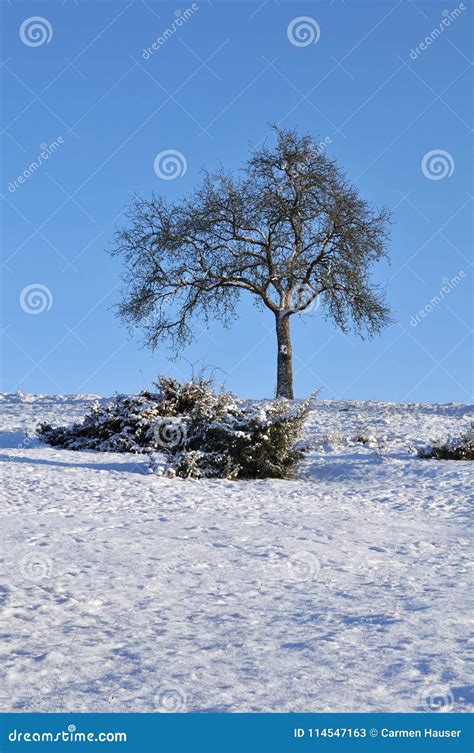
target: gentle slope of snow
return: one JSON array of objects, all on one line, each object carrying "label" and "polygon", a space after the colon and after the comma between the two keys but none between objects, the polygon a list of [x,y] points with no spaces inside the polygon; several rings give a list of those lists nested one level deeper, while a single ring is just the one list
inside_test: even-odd
[{"label": "gentle slope of snow", "polygon": [[[146,456],[55,450],[25,436],[41,421],[68,423],[83,417],[91,396],[39,396],[17,394],[0,396],[0,456],[4,498],[2,505],[2,572],[0,600],[2,611],[2,710],[149,711],[418,711],[440,697],[447,710],[471,710],[472,695],[467,688],[468,617],[470,596],[468,524],[471,467],[469,463],[418,460],[413,450],[435,438],[467,430],[474,416],[471,407],[460,405],[403,405],[375,402],[318,402],[307,423],[306,434],[312,448],[297,480],[235,482],[170,480],[148,475]],[[358,434],[371,438],[365,445],[352,441]]]}]

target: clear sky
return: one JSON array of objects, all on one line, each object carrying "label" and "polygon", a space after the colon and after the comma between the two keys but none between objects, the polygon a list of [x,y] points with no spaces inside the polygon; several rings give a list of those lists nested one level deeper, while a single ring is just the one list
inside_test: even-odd
[{"label": "clear sky", "polygon": [[[120,298],[120,261],[106,254],[133,191],[148,197],[152,191],[173,199],[193,189],[202,166],[238,168],[248,155],[249,145],[261,143],[273,122],[318,136],[370,203],[393,207],[395,221],[390,249],[391,265],[378,265],[376,279],[387,284],[387,295],[397,322],[369,343],[337,332],[322,316],[322,309],[293,320],[296,395],[301,397],[320,387],[321,398],[375,399],[444,402],[469,400],[472,376],[470,355],[472,222],[472,9],[468,3],[411,2],[203,1],[179,5],[153,0],[2,1],[2,75],[5,98],[2,115],[3,391],[112,393],[149,387],[160,372],[188,378],[192,364],[219,367],[216,377],[237,394],[255,397],[272,396],[275,384],[275,345],[272,316],[255,308],[250,298],[241,298],[240,317],[228,331],[217,323],[207,331],[197,325],[195,343],[174,363],[165,344],[154,355],[140,345],[140,332],[130,335],[115,318],[112,307]],[[187,165],[183,175],[165,181],[154,169],[156,155],[169,149],[181,152]]]}]

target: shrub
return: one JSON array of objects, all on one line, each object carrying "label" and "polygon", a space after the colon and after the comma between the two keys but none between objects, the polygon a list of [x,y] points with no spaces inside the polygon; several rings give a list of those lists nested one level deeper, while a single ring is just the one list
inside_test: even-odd
[{"label": "shrub", "polygon": [[472,426],[469,432],[454,437],[450,437],[445,441],[438,441],[429,447],[418,451],[419,457],[426,459],[451,460],[455,460],[470,461],[474,460],[474,432]]},{"label": "shrub", "polygon": [[276,402],[262,407],[221,405],[213,416],[199,416],[199,408],[192,417],[184,445],[173,457],[173,467],[178,475],[186,477],[265,478],[285,478],[291,476],[297,463],[304,456],[304,446],[297,441],[308,409],[304,404],[291,409],[283,402]]},{"label": "shrub", "polygon": [[92,449],[102,451],[127,452],[146,452],[154,441],[152,426],[154,421],[162,416],[161,404],[158,395],[146,391],[134,396],[116,395],[109,404],[103,405],[98,402],[92,403],[89,410],[82,423],[75,423],[70,426],[53,427],[45,423],[40,424],[37,430],[38,436],[45,442],[53,446],[74,450]]},{"label": "shrub", "polygon": [[[151,454],[151,467],[155,472],[194,478],[210,477],[233,478],[286,478],[292,475],[299,460],[304,456],[305,447],[298,441],[301,429],[309,409],[309,403],[291,404],[286,401],[278,401],[262,405],[239,403],[228,391],[215,392],[210,381],[203,380],[181,383],[161,376],[156,393],[146,391],[134,396],[116,395],[108,405],[94,403],[82,423],[76,423],[69,427],[54,427],[42,423],[38,428],[38,435],[44,441],[52,445],[74,450],[89,449],[120,452],[147,452]],[[167,461],[163,465],[163,452]]]}]

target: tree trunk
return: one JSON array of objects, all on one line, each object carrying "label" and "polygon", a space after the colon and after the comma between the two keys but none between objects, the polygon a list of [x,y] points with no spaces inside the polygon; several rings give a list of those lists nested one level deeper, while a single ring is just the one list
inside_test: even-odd
[{"label": "tree trunk", "polygon": [[277,358],[277,381],[276,398],[284,398],[293,399],[292,354],[289,321],[289,315],[282,312],[276,313],[276,327],[278,351]]}]

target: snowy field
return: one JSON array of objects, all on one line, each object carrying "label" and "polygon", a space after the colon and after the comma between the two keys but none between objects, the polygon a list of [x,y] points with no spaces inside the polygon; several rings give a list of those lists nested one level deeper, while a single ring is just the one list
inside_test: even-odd
[{"label": "snowy field", "polygon": [[[82,418],[91,396],[63,397],[18,394],[1,396],[0,455],[2,480],[1,695],[2,711],[371,711],[472,710],[473,695],[468,686],[469,610],[470,605],[469,542],[470,463],[418,460],[414,450],[435,438],[468,430],[474,410],[464,405],[401,405],[377,402],[318,402],[305,429],[312,448],[297,481],[191,481],[150,476],[146,456],[56,450],[27,437],[41,419],[58,425]],[[370,439],[366,444],[354,441],[359,435]]]}]

